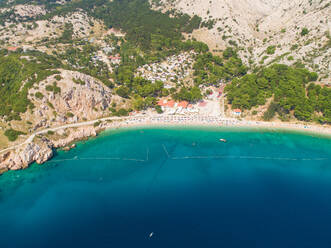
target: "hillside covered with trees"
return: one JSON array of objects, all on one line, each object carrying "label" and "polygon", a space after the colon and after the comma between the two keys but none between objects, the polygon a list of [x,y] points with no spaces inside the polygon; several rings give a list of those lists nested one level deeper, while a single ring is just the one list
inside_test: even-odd
[{"label": "hillside covered with trees", "polygon": [[28,98],[28,90],[39,82],[51,75],[57,73],[56,69],[61,67],[61,62],[55,58],[38,52],[29,53],[33,59],[29,60],[22,58],[20,52],[7,54],[6,52],[1,52],[0,55],[0,114],[1,117],[5,116],[8,122],[13,119],[18,120],[20,119],[20,113],[26,112],[28,107],[33,109],[33,105]]},{"label": "hillside covered with trees", "polygon": [[277,114],[283,120],[289,120],[292,114],[299,120],[306,121],[310,121],[315,120],[321,123],[331,123],[331,89],[312,83],[318,77],[316,73],[310,72],[306,69],[302,68],[295,68],[277,64],[263,69],[260,72],[248,74],[240,78],[235,78],[225,89],[229,103],[235,108],[239,108],[244,110],[248,110],[260,105],[265,105],[268,99],[272,99],[268,109],[264,114],[264,120],[270,120]]}]

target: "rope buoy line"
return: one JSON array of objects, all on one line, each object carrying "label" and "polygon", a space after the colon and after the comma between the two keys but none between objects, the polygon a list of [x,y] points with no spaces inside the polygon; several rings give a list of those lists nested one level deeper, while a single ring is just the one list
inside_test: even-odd
[{"label": "rope buoy line", "polygon": [[274,160],[280,160],[295,161],[299,160],[304,161],[315,161],[328,160],[328,158],[295,158],[275,157],[270,157],[250,156],[225,156],[227,155],[221,156],[216,156],[194,156],[174,157],[170,157],[170,159],[175,160],[195,159],[255,159]]},{"label": "rope buoy line", "polygon": [[[186,156],[184,157],[169,157],[170,160],[184,160],[205,159],[248,159],[269,160],[290,161],[325,161],[330,159],[328,158],[295,158],[273,157],[262,157],[234,156]],[[47,161],[50,163],[55,163],[69,161],[98,160],[102,160],[104,161],[109,160],[126,161],[143,162],[147,162],[149,161],[144,159],[126,158],[94,158],[93,157],[89,158],[67,159],[53,160]]]},{"label": "rope buoy line", "polygon": [[191,156],[175,157],[171,157],[169,153],[164,144],[162,144],[164,150],[168,158],[174,160],[196,159],[254,159],[275,160],[299,161],[297,160],[305,161],[316,161],[327,160],[330,158],[294,158],[278,157],[274,157],[254,156],[236,156],[222,155],[218,155],[198,156]]},{"label": "rope buoy line", "polygon": [[128,161],[145,162],[149,160],[141,159],[131,158],[127,158],[109,157],[81,157],[81,158],[63,159],[55,160],[51,160],[48,162],[52,162],[57,163],[57,162],[74,161],[91,160],[117,160]]},{"label": "rope buoy line", "polygon": [[162,144],[162,146],[168,158],[170,158],[170,156],[164,144]]},{"label": "rope buoy line", "polygon": [[149,148],[147,148],[146,153],[146,161],[149,161]]},{"label": "rope buoy line", "polygon": [[[320,161],[329,160],[329,158],[297,158],[281,157],[259,156],[237,156],[223,155],[193,156],[171,157],[165,145],[163,143],[162,145],[163,149],[167,157],[167,159],[174,160],[186,160],[191,159],[189,160],[200,159],[249,159],[268,160],[291,161]],[[94,160],[111,160],[126,161],[145,162],[149,161],[150,152],[148,147],[146,150],[146,159],[132,158],[122,157],[76,157],[69,159],[64,159],[54,160],[48,161],[54,163],[68,161]]]}]

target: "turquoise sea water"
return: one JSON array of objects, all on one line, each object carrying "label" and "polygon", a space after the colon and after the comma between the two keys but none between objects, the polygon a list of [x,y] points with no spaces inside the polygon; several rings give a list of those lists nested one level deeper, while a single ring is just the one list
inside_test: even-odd
[{"label": "turquoise sea water", "polygon": [[[0,247],[117,247],[278,247],[331,247],[331,139],[293,133],[236,129],[207,129],[149,128],[107,131],[95,139],[79,143],[77,148],[69,152],[60,152],[49,162],[43,165],[33,165],[27,170],[6,173],[0,177]],[[227,139],[227,143],[218,142],[221,137]]]}]

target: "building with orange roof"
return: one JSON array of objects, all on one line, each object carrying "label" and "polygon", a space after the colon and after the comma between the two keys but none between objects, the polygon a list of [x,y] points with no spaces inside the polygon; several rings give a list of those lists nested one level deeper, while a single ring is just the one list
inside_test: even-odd
[{"label": "building with orange roof", "polygon": [[165,104],[165,100],[159,100],[157,104],[159,105],[157,106],[162,106],[160,107],[165,106],[166,102]]},{"label": "building with orange roof", "polygon": [[234,109],[232,112],[233,115],[236,116],[240,116],[242,112],[241,109]]},{"label": "building with orange roof", "polygon": [[157,104],[163,108],[173,108],[175,104],[175,101],[173,100],[172,100],[163,99],[159,100]]},{"label": "building with orange roof", "polygon": [[178,103],[178,107],[187,108],[187,107],[189,104],[190,103],[186,101],[182,101]]},{"label": "building with orange roof", "polygon": [[7,50],[10,51],[15,51],[20,47],[8,47]]},{"label": "building with orange roof", "polygon": [[173,108],[175,104],[175,101],[173,100],[171,100],[167,102],[166,107]]}]

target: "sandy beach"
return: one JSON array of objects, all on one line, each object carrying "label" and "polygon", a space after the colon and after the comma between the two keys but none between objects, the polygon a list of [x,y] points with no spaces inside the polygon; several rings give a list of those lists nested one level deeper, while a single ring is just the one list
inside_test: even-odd
[{"label": "sandy beach", "polygon": [[199,126],[222,127],[229,127],[234,128],[238,127],[243,128],[256,128],[261,129],[282,130],[297,131],[307,133],[324,135],[331,136],[331,130],[330,126],[324,125],[326,126],[319,125],[300,123],[276,122],[250,121],[246,120],[242,120],[234,118],[224,118],[213,116],[201,116],[197,115],[193,116],[184,116],[174,115],[170,116],[160,115],[156,115],[154,116],[135,116],[127,118],[123,118],[120,120],[109,123],[104,123],[100,125],[100,128],[105,129],[111,128],[128,127],[151,126],[184,126]]}]

